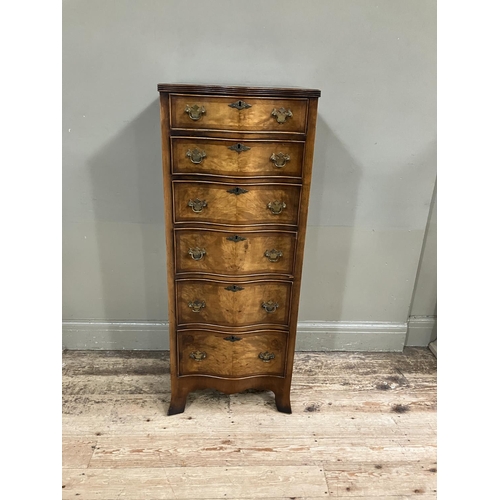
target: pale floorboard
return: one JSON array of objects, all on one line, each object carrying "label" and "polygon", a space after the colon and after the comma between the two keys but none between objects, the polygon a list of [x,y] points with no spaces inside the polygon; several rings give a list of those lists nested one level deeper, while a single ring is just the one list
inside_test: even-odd
[{"label": "pale floorboard", "polygon": [[169,399],[169,372],[168,353],[133,351],[68,351],[63,353],[63,499],[97,500],[224,499],[276,499],[316,500],[320,498],[384,499],[391,500],[415,499],[428,500],[436,498],[436,359],[428,349],[408,348],[402,353],[297,353],[292,386],[292,416],[276,412],[273,394],[266,391],[249,391],[229,396],[211,390],[197,391],[189,396],[185,414],[166,417]]}]

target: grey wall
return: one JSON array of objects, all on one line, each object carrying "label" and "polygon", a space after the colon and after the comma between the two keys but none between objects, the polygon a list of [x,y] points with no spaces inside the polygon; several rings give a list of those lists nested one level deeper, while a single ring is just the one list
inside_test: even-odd
[{"label": "grey wall", "polygon": [[406,345],[426,345],[437,338],[437,186],[433,195],[429,217],[423,243],[421,255],[416,278],[413,299],[411,303],[408,333]]},{"label": "grey wall", "polygon": [[437,316],[437,189],[432,201],[428,224],[421,255],[421,259],[417,275],[415,286],[415,290],[410,312],[410,316]]},{"label": "grey wall", "polygon": [[297,86],[320,88],[319,116],[301,304],[299,318],[302,322],[407,323],[436,174],[436,6],[434,0],[317,0],[313,2],[282,0],[210,1],[130,0],[68,0],[63,3],[63,318],[67,321],[162,321],[167,320],[159,117],[157,82]]}]

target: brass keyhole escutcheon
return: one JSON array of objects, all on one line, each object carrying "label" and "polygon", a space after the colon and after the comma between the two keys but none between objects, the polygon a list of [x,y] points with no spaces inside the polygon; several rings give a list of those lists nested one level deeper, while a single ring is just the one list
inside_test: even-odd
[{"label": "brass keyhole escutcheon", "polygon": [[230,150],[237,152],[238,154],[245,151],[249,151],[251,148],[241,143],[238,143],[227,148]]},{"label": "brass keyhole escutcheon", "polygon": [[245,241],[247,238],[239,236],[240,235],[235,235],[225,238],[229,241],[232,241],[237,243],[238,242]]},{"label": "brass keyhole escutcheon", "polygon": [[252,107],[251,106],[251,105],[242,100],[238,100],[238,101],[232,103],[227,106],[240,110],[245,109]]},{"label": "brass keyhole escutcheon", "polygon": [[248,193],[248,190],[246,190],[237,186],[238,187],[236,187],[226,191],[231,194],[239,195],[243,194]]},{"label": "brass keyhole escutcheon", "polygon": [[234,335],[230,335],[230,336],[224,338],[225,341],[229,341],[233,343],[237,341],[239,341],[243,339]]}]

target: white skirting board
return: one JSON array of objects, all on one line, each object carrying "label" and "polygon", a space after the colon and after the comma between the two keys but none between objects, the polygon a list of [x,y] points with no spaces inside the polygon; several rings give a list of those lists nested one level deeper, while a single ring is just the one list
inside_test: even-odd
[{"label": "white skirting board", "polygon": [[437,338],[436,340],[430,343],[429,346],[430,351],[433,353],[436,358],[437,358]]},{"label": "white skirting board", "polygon": [[[407,323],[377,322],[308,322],[298,322],[296,351],[348,351],[399,352],[403,350],[407,335]],[[169,350],[168,322],[123,322],[63,321],[62,330],[63,349],[82,350]],[[428,342],[421,346],[428,346]]]},{"label": "white skirting board", "polygon": [[433,316],[410,316],[408,323],[408,333],[406,341],[406,346],[428,346],[430,342],[434,341],[437,337],[437,317]]}]

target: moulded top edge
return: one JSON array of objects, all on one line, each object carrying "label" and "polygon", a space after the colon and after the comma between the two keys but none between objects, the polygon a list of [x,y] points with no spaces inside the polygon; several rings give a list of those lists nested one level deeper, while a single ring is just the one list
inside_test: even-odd
[{"label": "moulded top edge", "polygon": [[204,85],[196,84],[169,84],[159,83],[157,87],[159,92],[172,93],[189,93],[219,95],[239,95],[254,96],[277,97],[320,97],[321,91],[317,89],[310,89],[295,87],[265,87],[233,86]]}]

